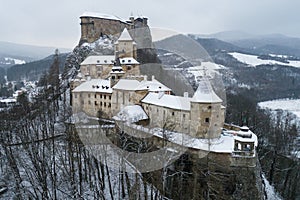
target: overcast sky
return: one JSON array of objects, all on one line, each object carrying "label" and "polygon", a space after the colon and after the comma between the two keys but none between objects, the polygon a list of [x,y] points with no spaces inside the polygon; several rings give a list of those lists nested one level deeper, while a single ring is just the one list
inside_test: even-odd
[{"label": "overcast sky", "polygon": [[79,16],[86,11],[113,14],[126,19],[132,13],[135,15],[144,15],[148,17],[150,26],[172,29],[184,33],[195,33],[204,34],[230,30],[239,30],[251,33],[260,34],[279,33],[284,34],[289,36],[300,37],[300,15],[299,11],[300,7],[300,0],[294,0],[217,0],[146,0],[82,0],[0,0],[0,23],[2,26],[0,29],[0,41],[5,41],[43,46],[63,47],[72,48],[78,43],[80,35],[80,24]]}]

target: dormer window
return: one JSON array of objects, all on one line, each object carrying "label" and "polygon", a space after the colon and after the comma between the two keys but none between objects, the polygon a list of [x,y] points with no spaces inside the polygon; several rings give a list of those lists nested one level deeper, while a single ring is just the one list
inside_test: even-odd
[{"label": "dormer window", "polygon": [[107,60],[104,60],[104,63],[107,63]]},{"label": "dormer window", "polygon": [[122,60],[123,64],[125,61],[126,60]]},{"label": "dormer window", "polygon": [[131,62],[131,60],[128,60],[128,62]]},{"label": "dormer window", "polygon": [[100,63],[99,59],[98,61],[97,59],[97,63]]}]

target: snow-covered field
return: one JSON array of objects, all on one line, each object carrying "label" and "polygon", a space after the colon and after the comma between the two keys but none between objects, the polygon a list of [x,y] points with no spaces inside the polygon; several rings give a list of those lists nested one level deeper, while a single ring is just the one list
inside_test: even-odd
[{"label": "snow-covered field", "polygon": [[14,61],[15,64],[23,64],[27,63],[23,60],[12,58],[5,58],[5,61],[9,61],[10,64],[12,60],[13,61]]},{"label": "snow-covered field", "polygon": [[201,65],[199,66],[190,67],[188,68],[188,72],[192,73],[195,77],[201,76],[200,77],[204,76],[204,72],[208,75],[214,74],[217,71],[215,70],[226,69],[226,67],[222,65],[216,64],[212,62],[201,62]]},{"label": "snow-covered field", "polygon": [[259,106],[262,108],[267,108],[273,110],[280,109],[288,111],[294,114],[300,119],[300,99],[279,99],[277,100],[267,101],[258,103],[258,107]]},{"label": "snow-covered field", "polygon": [[[295,67],[300,68],[300,61],[292,61],[288,60],[289,63],[285,63],[273,60],[263,60],[258,58],[258,56],[245,54],[234,52],[230,53],[228,53],[239,61],[248,65],[251,67],[254,67],[260,65],[265,65],[270,64],[274,65],[276,64],[280,65],[291,66]],[[276,56],[278,57],[282,56],[280,55]]]}]

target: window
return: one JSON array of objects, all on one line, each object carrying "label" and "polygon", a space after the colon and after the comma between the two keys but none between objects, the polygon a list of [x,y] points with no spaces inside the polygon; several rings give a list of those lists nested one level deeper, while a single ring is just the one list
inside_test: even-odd
[{"label": "window", "polygon": [[89,99],[88,102],[89,106],[91,103],[91,101]]},{"label": "window", "polygon": [[176,115],[174,114],[176,113],[172,112],[172,116]]},{"label": "window", "polygon": [[109,100],[111,100],[111,96],[109,96]]},{"label": "window", "polygon": [[101,93],[100,98],[102,98],[102,94]]},{"label": "window", "polygon": [[74,94],[74,97],[77,98],[77,94]]},{"label": "window", "polygon": [[131,70],[131,66],[129,66],[128,65],[127,70]]},{"label": "window", "polygon": [[94,97],[97,98],[97,97],[96,93]]},{"label": "window", "polygon": [[112,76],[112,80],[116,79],[115,78],[115,76]]},{"label": "window", "polygon": [[212,109],[212,106],[208,106],[208,109]]},{"label": "window", "polygon": [[90,94],[88,94],[88,98],[90,98]]},{"label": "window", "polygon": [[208,123],[210,122],[210,119],[209,118],[205,118],[205,122]]},{"label": "window", "polygon": [[111,107],[111,103],[110,104],[109,102],[108,107]]},{"label": "window", "polygon": [[104,102],[104,107],[106,107],[106,102]]},{"label": "window", "polygon": [[96,100],[94,103],[97,107],[98,104]]},{"label": "window", "polygon": [[185,114],[183,114],[183,118],[185,118]]},{"label": "window", "polygon": [[100,102],[100,106],[102,106],[102,102]]},{"label": "window", "polygon": [[104,95],[104,99],[106,99],[106,95]]}]

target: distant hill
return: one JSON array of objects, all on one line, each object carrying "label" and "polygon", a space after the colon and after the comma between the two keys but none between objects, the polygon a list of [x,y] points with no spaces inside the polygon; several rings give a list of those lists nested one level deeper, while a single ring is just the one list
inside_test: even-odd
[{"label": "distant hill", "polygon": [[224,32],[220,32],[212,34],[197,34],[194,36],[201,38],[213,38],[221,40],[228,42],[239,40],[242,40],[256,37],[256,35],[251,34],[241,31],[222,31]]},{"label": "distant hill", "polygon": [[72,50],[70,49],[62,48],[50,47],[46,47],[29,45],[19,44],[7,42],[0,41],[0,61],[3,60],[0,63],[0,66],[5,67],[6,65],[10,66],[18,63],[8,62],[3,62],[6,58],[10,58],[10,60],[14,60],[15,59],[27,62],[42,59],[54,53],[55,49],[59,49],[60,53],[64,53],[69,52]]},{"label": "distant hill", "polygon": [[249,50],[235,45],[228,42],[223,41],[215,38],[201,38],[197,36],[193,35],[189,35],[189,36],[197,41],[210,55],[214,55],[215,53],[219,51],[234,52],[234,51],[239,52],[244,52]]},{"label": "distant hill", "polygon": [[185,35],[178,34],[156,42],[154,44],[157,49],[163,50],[167,51],[171,53],[174,53],[188,60],[192,60],[200,58],[205,58],[209,57],[209,55],[206,50],[193,39]]},{"label": "distant hill", "polygon": [[[11,66],[11,67],[7,69],[7,77],[9,81],[19,81],[24,79],[33,81],[37,81],[43,73],[47,72],[54,60],[54,56],[52,55],[40,60],[31,62],[24,64]],[[68,54],[64,53],[65,54],[59,54],[60,66],[60,71],[62,72],[65,62],[66,58]]]},{"label": "distant hill", "polygon": [[300,38],[290,37],[280,34],[256,35],[243,32],[239,31],[227,31],[225,32],[221,32],[213,34],[207,35],[200,34],[194,35],[193,34],[194,38],[211,39],[216,39],[221,40],[227,42],[244,49],[249,49],[246,51],[256,54],[283,54],[293,56],[300,57]]}]

